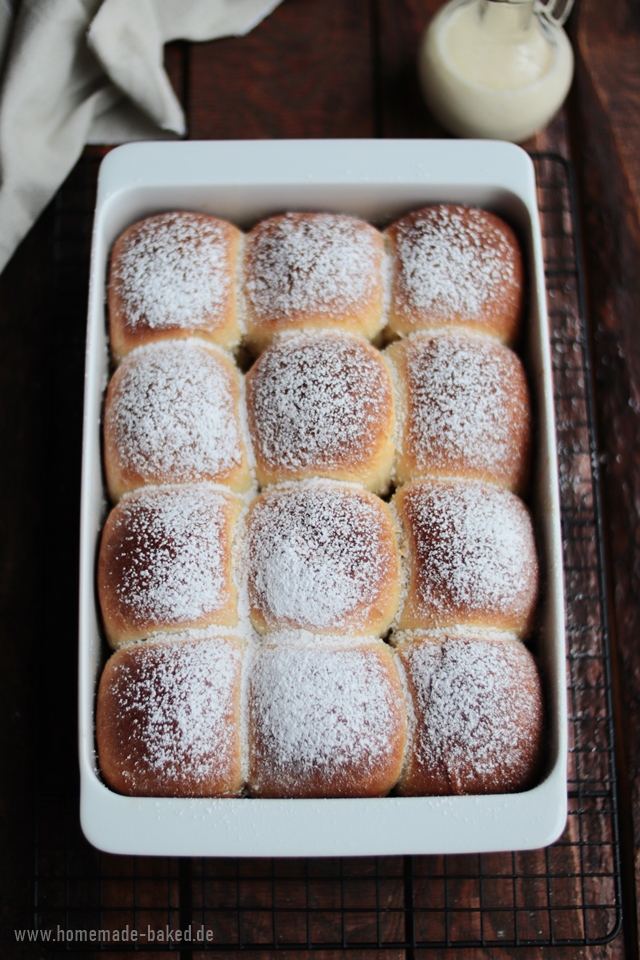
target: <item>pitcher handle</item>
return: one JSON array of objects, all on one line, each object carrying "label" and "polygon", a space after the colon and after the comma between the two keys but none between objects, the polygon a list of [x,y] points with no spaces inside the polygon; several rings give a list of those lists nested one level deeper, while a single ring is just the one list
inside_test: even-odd
[{"label": "pitcher handle", "polygon": [[567,20],[573,6],[574,0],[536,0],[535,9],[552,24],[560,26]]}]

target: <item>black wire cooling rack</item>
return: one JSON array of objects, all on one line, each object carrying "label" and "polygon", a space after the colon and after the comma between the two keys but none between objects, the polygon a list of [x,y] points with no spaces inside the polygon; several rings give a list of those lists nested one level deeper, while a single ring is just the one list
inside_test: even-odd
[{"label": "black wire cooling rack", "polygon": [[[39,728],[39,790],[35,825],[34,896],[35,923],[44,946],[71,951],[296,950],[602,944],[614,938],[621,926],[621,897],[609,651],[588,342],[585,326],[571,169],[559,155],[535,155],[552,335],[567,601],[567,683],[570,741],[568,824],[560,841],[545,850],[492,855],[295,860],[176,859],[120,857],[98,853],[82,837],[79,825],[75,727],[75,645],[70,641],[62,653],[43,637],[39,694],[41,716],[51,718]],[[90,235],[98,158],[84,158],[56,197],[52,254],[54,277],[52,353],[57,369],[51,444],[72,463],[79,463],[83,351]],[[58,479],[49,537],[59,557],[48,588],[49,613],[68,617],[75,604],[76,547],[62,531],[76,513],[79,493],[66,474]]]}]

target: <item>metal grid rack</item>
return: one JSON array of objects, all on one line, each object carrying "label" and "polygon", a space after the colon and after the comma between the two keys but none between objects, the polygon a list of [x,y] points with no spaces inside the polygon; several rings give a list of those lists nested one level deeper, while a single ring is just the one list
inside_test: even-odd
[{"label": "metal grid rack", "polygon": [[[520,853],[462,856],[297,860],[232,860],[117,857],[98,853],[85,842],[79,829],[75,748],[74,648],[61,665],[59,654],[43,661],[40,701],[51,705],[42,715],[60,716],[61,687],[71,707],[56,725],[57,734],[41,731],[50,748],[42,753],[56,760],[42,771],[36,818],[34,904],[36,928],[52,932],[48,946],[57,950],[205,950],[226,951],[284,949],[405,949],[452,946],[579,945],[607,943],[621,926],[621,894],[608,636],[588,341],[585,328],[571,169],[559,155],[534,156],[538,180],[552,336],[567,597],[567,685],[570,723],[569,818],[563,837],[549,849]],[[90,231],[98,159],[84,158],[61,191],[55,203],[53,251],[57,333],[52,345],[56,360],[67,364],[73,386],[62,387],[57,401],[70,410],[80,394]],[[175,932],[191,930],[192,943],[179,941]],[[65,491],[70,506],[78,490]]]}]

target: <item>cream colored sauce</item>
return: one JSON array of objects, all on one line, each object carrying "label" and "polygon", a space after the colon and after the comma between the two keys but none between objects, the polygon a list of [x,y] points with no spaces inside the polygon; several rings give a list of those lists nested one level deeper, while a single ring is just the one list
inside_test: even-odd
[{"label": "cream colored sauce", "polygon": [[514,89],[526,86],[538,80],[549,70],[553,56],[553,49],[544,35],[538,19],[522,8],[504,3],[488,3],[484,8],[478,4],[464,6],[455,11],[441,29],[439,39],[441,54],[452,70],[472,83],[492,89]]},{"label": "cream colored sauce", "polygon": [[518,142],[529,137],[548,122],[564,101],[573,76],[573,55],[569,41],[561,27],[543,24],[531,11],[531,5],[490,2],[483,0],[470,4],[454,0],[438,13],[427,30],[420,52],[419,65],[421,81],[426,101],[437,119],[450,131],[462,136],[506,139]]}]

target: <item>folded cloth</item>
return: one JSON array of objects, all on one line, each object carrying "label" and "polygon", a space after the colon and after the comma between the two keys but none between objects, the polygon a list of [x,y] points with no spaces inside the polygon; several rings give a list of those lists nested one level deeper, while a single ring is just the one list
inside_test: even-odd
[{"label": "folded cloth", "polygon": [[246,34],[277,6],[280,0],[71,0],[23,0],[11,25],[11,6],[4,0],[0,0],[0,65],[3,37],[9,42],[0,96],[0,271],[74,165],[87,142],[117,143],[131,140],[182,136],[186,132],[185,117],[163,67],[163,45],[176,38],[196,41]]},{"label": "folded cloth", "polygon": [[3,67],[10,39],[14,13],[13,6],[13,0],[0,0],[0,74]]}]

